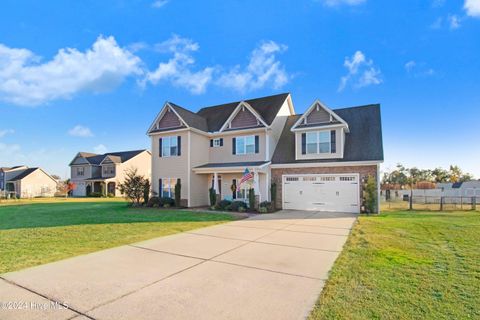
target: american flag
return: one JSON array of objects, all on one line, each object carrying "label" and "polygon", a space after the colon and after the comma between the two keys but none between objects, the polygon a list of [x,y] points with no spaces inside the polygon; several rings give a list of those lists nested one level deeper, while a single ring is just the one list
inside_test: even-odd
[{"label": "american flag", "polygon": [[248,170],[248,168],[246,168],[244,172],[244,174],[237,187],[237,191],[240,191],[240,188],[243,183],[251,179],[253,179],[254,175],[253,173]]}]

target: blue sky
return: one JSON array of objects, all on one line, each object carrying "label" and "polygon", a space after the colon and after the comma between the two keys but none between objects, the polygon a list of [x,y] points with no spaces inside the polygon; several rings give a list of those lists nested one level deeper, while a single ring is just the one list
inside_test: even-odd
[{"label": "blue sky", "polygon": [[301,113],[317,98],[333,109],[373,103],[382,104],[385,159],[384,170],[398,163],[425,168],[456,164],[480,178],[479,120],[480,116],[480,0],[454,1],[443,0],[405,1],[340,0],[256,1],[69,1],[18,1],[3,1],[0,5],[0,138],[0,166],[20,164],[43,167],[53,174],[68,176],[68,163],[78,151],[114,151],[149,148],[150,142],[145,132],[164,102],[168,100],[196,111],[203,106],[291,91],[297,113]]}]

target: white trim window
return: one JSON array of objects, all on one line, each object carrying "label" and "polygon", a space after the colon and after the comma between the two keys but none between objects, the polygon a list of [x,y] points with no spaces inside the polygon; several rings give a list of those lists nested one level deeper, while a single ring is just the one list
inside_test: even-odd
[{"label": "white trim window", "polygon": [[84,176],[84,167],[78,167],[77,166],[76,171],[77,176]]},{"label": "white trim window", "polygon": [[172,136],[168,137],[164,137],[160,139],[162,139],[162,157],[178,156],[178,137],[176,136]]},{"label": "white trim window", "polygon": [[331,131],[314,131],[312,132],[306,132],[306,154],[312,154],[331,153]]},{"label": "white trim window", "polygon": [[221,145],[221,138],[217,138],[213,139],[213,147],[220,147]]},{"label": "white trim window", "polygon": [[236,137],[236,154],[239,155],[251,154],[255,154],[255,137],[256,136],[253,135],[249,136],[244,136]]},{"label": "white trim window", "polygon": [[166,197],[173,198],[174,197],[175,187],[175,186],[177,182],[177,178],[163,178],[162,181],[161,195],[162,197]]}]

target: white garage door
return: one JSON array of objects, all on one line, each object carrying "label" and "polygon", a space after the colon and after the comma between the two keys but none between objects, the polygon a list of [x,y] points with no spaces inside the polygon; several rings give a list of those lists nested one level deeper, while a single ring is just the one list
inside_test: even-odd
[{"label": "white garage door", "polygon": [[359,200],[359,174],[307,175],[283,175],[283,209],[347,212],[359,213],[360,209]]}]

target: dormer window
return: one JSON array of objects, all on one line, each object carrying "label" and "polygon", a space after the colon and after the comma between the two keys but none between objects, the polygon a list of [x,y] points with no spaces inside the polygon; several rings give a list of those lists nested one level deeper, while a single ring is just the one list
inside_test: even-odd
[{"label": "dormer window", "polygon": [[336,133],[335,129],[330,131],[313,131],[307,132],[302,134],[302,154],[319,154],[336,153]]}]

